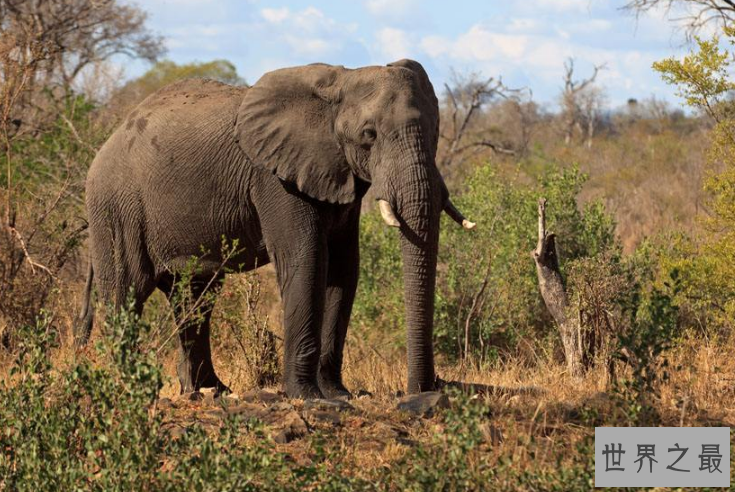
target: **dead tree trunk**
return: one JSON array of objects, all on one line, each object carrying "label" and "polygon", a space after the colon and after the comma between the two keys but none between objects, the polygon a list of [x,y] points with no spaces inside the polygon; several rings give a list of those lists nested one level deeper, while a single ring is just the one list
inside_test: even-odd
[{"label": "dead tree trunk", "polygon": [[575,377],[581,376],[583,371],[582,352],[579,320],[569,314],[569,301],[560,271],[555,242],[555,235],[546,231],[545,216],[546,198],[540,198],[538,204],[538,242],[536,247],[531,253],[536,265],[540,291],[546,306],[559,328],[569,373]]}]

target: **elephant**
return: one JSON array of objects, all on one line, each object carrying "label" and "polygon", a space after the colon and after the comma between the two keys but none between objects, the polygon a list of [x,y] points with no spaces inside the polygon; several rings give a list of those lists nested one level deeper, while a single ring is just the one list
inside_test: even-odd
[{"label": "elephant", "polygon": [[[420,62],[404,59],[387,65],[356,68],[318,64],[279,69],[263,75],[252,87],[239,87],[201,78],[178,81],[145,98],[124,120],[98,152],[89,169],[86,184],[90,261],[82,309],[75,336],[78,344],[86,343],[92,327],[91,295],[94,288],[101,300],[120,308],[131,295],[137,312],[156,288],[171,296],[186,288],[196,297],[208,288],[218,290],[224,276],[222,264],[242,272],[273,262],[281,295],[284,329],[283,389],[290,398],[351,397],[342,380],[343,349],[358,281],[359,257],[358,233],[362,200],[371,186],[386,224],[400,230],[405,295],[408,363],[408,393],[434,390],[436,383],[432,342],[436,266],[441,211],[469,229],[475,226],[454,207],[435,163],[440,112],[432,84]],[[213,296],[209,296],[198,317],[188,320],[174,307],[175,318],[180,321],[177,373],[183,394],[206,386],[228,391],[213,369],[209,336]],[[197,272],[183,288],[176,276],[194,256],[198,258]],[[231,257],[225,257],[221,248],[223,237],[242,247]]]}]

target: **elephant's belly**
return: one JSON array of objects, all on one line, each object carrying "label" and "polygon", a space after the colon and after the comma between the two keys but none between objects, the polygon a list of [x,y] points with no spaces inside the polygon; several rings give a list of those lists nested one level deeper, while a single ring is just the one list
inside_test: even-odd
[{"label": "elephant's belly", "polygon": [[158,222],[151,232],[153,236],[149,242],[150,254],[158,272],[182,271],[196,267],[198,272],[206,275],[222,271],[248,271],[268,263],[269,259],[260,230],[259,224],[255,220],[237,221],[237,228],[230,223],[219,224],[215,221],[202,219],[202,214],[187,214],[181,210],[167,220]]}]

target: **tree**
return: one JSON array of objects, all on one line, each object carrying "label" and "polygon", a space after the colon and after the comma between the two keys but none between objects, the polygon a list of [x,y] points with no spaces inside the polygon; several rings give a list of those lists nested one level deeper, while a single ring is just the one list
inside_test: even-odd
[{"label": "tree", "polygon": [[574,60],[570,57],[565,63],[564,86],[560,99],[562,110],[562,117],[564,128],[565,145],[570,145],[574,134],[575,129],[584,133],[587,147],[591,147],[596,125],[600,115],[604,100],[602,91],[593,85],[600,71],[604,69],[604,65],[594,65],[592,75],[586,79],[574,80]]},{"label": "tree", "polygon": [[548,231],[546,227],[546,206],[548,201],[542,197],[538,201],[538,241],[535,249],[531,251],[531,255],[535,262],[540,292],[547,308],[557,324],[562,342],[568,371],[574,378],[582,375],[584,367],[583,362],[584,357],[579,318],[571,315],[570,304],[560,269],[556,246],[556,236]]},{"label": "tree", "polygon": [[18,40],[16,56],[27,56],[32,52],[36,54],[34,76],[30,86],[41,86],[45,89],[60,88],[68,94],[77,78],[84,69],[94,64],[103,62],[119,55],[154,61],[164,52],[162,39],[148,30],[145,25],[147,14],[137,7],[123,4],[117,0],[0,0],[0,29],[4,38]]},{"label": "tree", "polygon": [[[707,215],[705,219],[706,233],[694,259],[684,266],[684,277],[689,280],[684,291],[688,299],[705,306],[712,312],[719,313],[718,322],[731,328],[735,309],[735,199],[735,102],[731,97],[735,84],[731,77],[733,53],[720,47],[719,37],[708,40],[696,39],[697,49],[680,60],[671,58],[654,63],[654,67],[667,82],[678,87],[678,95],[684,99],[688,105],[704,113],[714,122],[708,159],[711,168],[709,176],[705,181],[705,190],[709,196],[706,205]],[[725,26],[723,31],[731,43],[735,43],[735,27]]]},{"label": "tree", "polygon": [[701,30],[706,24],[715,23],[721,27],[729,25],[735,20],[735,0],[631,0],[622,8],[634,12],[638,15],[659,8],[665,9],[668,14],[673,15],[671,20],[684,25],[686,32],[689,37]]},{"label": "tree", "polygon": [[471,74],[467,76],[462,76],[455,73],[452,78],[452,86],[445,84],[445,94],[442,115],[442,126],[440,130],[440,138],[443,144],[440,149],[438,161],[440,170],[447,175],[451,176],[467,157],[471,150],[477,150],[483,148],[488,148],[499,154],[514,155],[514,151],[505,147],[491,138],[489,128],[477,124],[484,108],[496,100],[514,97],[518,91],[509,89],[503,84],[502,80],[493,78],[481,79],[478,74]]},{"label": "tree", "polygon": [[93,129],[90,120],[94,107],[75,91],[74,83],[84,70],[118,55],[155,60],[163,51],[162,40],[145,27],[146,14],[138,8],[115,0],[0,0],[0,163],[5,175],[0,186],[2,223],[0,227],[0,333],[0,341],[8,342],[6,326],[32,323],[53,287],[63,266],[78,248],[84,229],[83,220],[79,217],[84,173],[104,133]]}]

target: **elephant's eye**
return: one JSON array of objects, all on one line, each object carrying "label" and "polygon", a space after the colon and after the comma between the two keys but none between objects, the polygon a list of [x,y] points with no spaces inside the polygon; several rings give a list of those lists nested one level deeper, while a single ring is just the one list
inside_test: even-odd
[{"label": "elephant's eye", "polygon": [[362,143],[365,145],[370,145],[374,142],[377,137],[377,133],[375,129],[373,128],[365,128],[362,132]]}]

